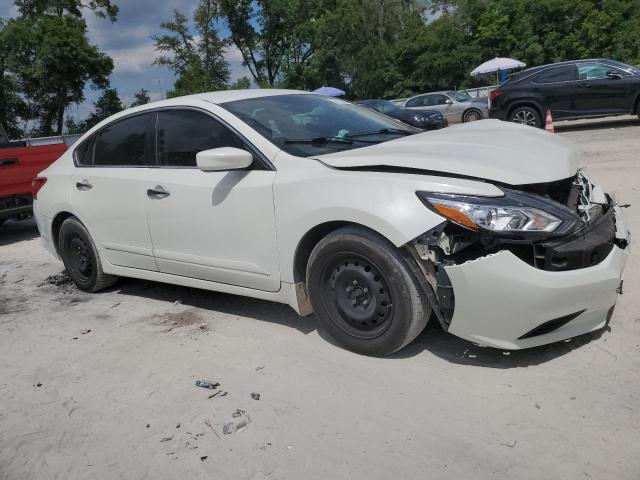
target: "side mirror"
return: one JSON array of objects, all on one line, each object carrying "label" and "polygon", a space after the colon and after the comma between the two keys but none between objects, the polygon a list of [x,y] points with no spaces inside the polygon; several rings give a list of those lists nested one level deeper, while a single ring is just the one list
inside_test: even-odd
[{"label": "side mirror", "polygon": [[196,155],[196,159],[197,167],[204,172],[236,170],[248,168],[253,162],[253,156],[249,151],[231,147],[223,147],[199,152]]},{"label": "side mirror", "polygon": [[450,98],[449,98],[445,101],[445,105],[446,104],[450,105],[454,103],[454,100]]},{"label": "side mirror", "polygon": [[613,79],[618,80],[622,79],[622,75],[616,72],[610,71],[608,73],[607,71],[607,76],[609,79]]}]

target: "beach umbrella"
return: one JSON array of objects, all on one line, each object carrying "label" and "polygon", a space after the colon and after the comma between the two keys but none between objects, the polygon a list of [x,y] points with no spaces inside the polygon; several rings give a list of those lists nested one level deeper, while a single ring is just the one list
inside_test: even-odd
[{"label": "beach umbrella", "polygon": [[313,93],[315,93],[327,96],[335,97],[339,97],[345,95],[345,92],[339,89],[332,87],[323,86],[313,91]]},{"label": "beach umbrella", "polygon": [[484,63],[477,67],[471,72],[471,76],[476,76],[503,71],[525,67],[527,64],[515,59],[497,57]]}]

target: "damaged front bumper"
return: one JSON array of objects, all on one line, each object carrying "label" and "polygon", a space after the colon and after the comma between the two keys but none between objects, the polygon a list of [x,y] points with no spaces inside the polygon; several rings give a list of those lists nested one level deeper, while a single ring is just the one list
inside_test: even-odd
[{"label": "damaged front bumper", "polygon": [[628,255],[628,236],[618,207],[612,207],[615,218],[615,243],[606,257],[598,263],[590,267],[564,271],[543,270],[527,263],[509,251],[505,250],[457,265],[444,266],[455,294],[455,307],[448,328],[449,332],[463,338],[483,345],[504,349],[522,349],[555,342],[600,329],[606,325],[612,314]]}]

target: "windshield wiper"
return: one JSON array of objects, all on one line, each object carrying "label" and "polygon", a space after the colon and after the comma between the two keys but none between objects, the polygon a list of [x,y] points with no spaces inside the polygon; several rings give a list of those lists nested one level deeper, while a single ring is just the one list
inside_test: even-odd
[{"label": "windshield wiper", "polygon": [[412,135],[416,133],[408,130],[399,129],[391,128],[385,128],[377,131],[359,132],[347,134],[344,138],[350,138],[362,136],[368,136],[389,134]]},{"label": "windshield wiper", "polygon": [[330,143],[343,144],[353,144],[353,141],[346,138],[334,137],[315,137],[317,138],[301,139],[288,139],[284,140],[284,143],[289,144],[295,143],[308,144],[326,144]]}]

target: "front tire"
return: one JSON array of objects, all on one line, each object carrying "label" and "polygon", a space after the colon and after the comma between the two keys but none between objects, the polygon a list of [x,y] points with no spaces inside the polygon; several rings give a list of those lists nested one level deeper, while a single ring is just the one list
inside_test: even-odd
[{"label": "front tire", "polygon": [[407,260],[396,247],[379,235],[360,227],[346,227],[333,232],[320,241],[311,254],[307,271],[307,287],[314,310],[323,329],[341,345],[355,352],[368,355],[388,355],[402,348],[415,339],[427,324],[431,309]]},{"label": "front tire", "polygon": [[542,128],[542,118],[540,114],[536,109],[529,107],[524,106],[522,107],[518,107],[511,112],[509,119],[512,122],[534,127],[537,128]]},{"label": "front tire", "polygon": [[82,223],[76,217],[70,217],[64,221],[59,231],[58,250],[61,256],[67,273],[80,290],[92,293],[102,290],[116,283],[118,277],[104,273],[98,253],[90,234]]}]

